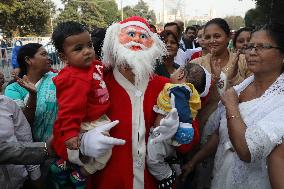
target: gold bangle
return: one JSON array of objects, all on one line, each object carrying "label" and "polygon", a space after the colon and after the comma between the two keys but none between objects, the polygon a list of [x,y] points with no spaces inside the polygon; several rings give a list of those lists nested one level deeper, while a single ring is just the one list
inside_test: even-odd
[{"label": "gold bangle", "polygon": [[227,116],[227,120],[238,118],[242,118],[239,116],[231,115],[233,116]]}]

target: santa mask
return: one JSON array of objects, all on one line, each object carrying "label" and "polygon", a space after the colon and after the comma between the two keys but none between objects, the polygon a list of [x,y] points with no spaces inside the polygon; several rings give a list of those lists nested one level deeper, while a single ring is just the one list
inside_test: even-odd
[{"label": "santa mask", "polygon": [[102,60],[104,64],[109,65],[113,67],[118,66],[122,66],[131,68],[135,76],[135,84],[139,84],[139,83],[149,79],[149,78],[153,73],[154,67],[156,60],[166,53],[166,49],[164,44],[155,33],[152,32],[147,22],[142,18],[136,16],[127,19],[119,23],[114,24],[108,28],[102,50],[103,52],[103,58]]}]

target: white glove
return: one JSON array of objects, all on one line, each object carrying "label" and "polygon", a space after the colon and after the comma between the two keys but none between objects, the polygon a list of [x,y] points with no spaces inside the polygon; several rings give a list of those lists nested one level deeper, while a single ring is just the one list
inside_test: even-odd
[{"label": "white glove", "polygon": [[176,109],[177,108],[173,108],[167,116],[161,120],[160,125],[153,130],[154,133],[158,133],[158,137],[157,134],[154,134],[155,138],[150,141],[151,143],[155,143],[164,141],[172,138],[175,134],[176,133],[179,126],[179,120],[178,113]]},{"label": "white glove", "polygon": [[154,136],[157,136],[151,140],[150,139],[150,143],[155,143],[164,141],[172,138],[175,134],[176,133],[179,126],[179,118],[178,113],[175,107],[175,103],[174,101],[175,97],[172,93],[171,96],[171,102],[172,108],[168,115],[160,121],[160,126],[157,127],[153,130]]},{"label": "white glove", "polygon": [[82,154],[90,157],[97,158],[98,158],[104,155],[107,151],[112,149],[114,145],[124,145],[126,141],[121,139],[119,139],[104,135],[103,133],[108,131],[113,127],[119,123],[117,120],[112,122],[95,128],[83,134],[83,136],[81,140],[80,150]]}]

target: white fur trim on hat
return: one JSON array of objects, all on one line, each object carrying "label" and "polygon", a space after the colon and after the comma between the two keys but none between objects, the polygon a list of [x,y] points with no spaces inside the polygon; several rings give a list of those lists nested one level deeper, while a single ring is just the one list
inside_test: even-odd
[{"label": "white fur trim on hat", "polygon": [[147,25],[139,21],[130,21],[120,24],[122,29],[123,28],[130,26],[138,26],[144,29],[149,33],[153,33],[151,31],[147,26]]},{"label": "white fur trim on hat", "polygon": [[201,66],[203,69],[205,73],[206,77],[206,83],[204,91],[200,94],[200,97],[204,97],[208,95],[211,84],[211,74],[202,66]]}]

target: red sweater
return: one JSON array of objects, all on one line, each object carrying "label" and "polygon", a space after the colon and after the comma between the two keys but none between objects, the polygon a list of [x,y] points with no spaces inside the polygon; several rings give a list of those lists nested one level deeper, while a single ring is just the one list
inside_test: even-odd
[{"label": "red sweater", "polygon": [[94,61],[90,67],[86,69],[82,69],[74,67],[68,66],[61,70],[57,76],[53,80],[56,87],[56,93],[58,104],[58,114],[57,119],[55,123],[53,133],[54,135],[53,146],[57,154],[62,158],[67,159],[66,149],[64,145],[65,141],[71,138],[79,135],[80,130],[80,126],[82,122],[88,122],[93,121],[97,119],[104,114],[105,114],[109,106],[109,95],[107,89],[103,80],[103,67],[99,61]]}]

